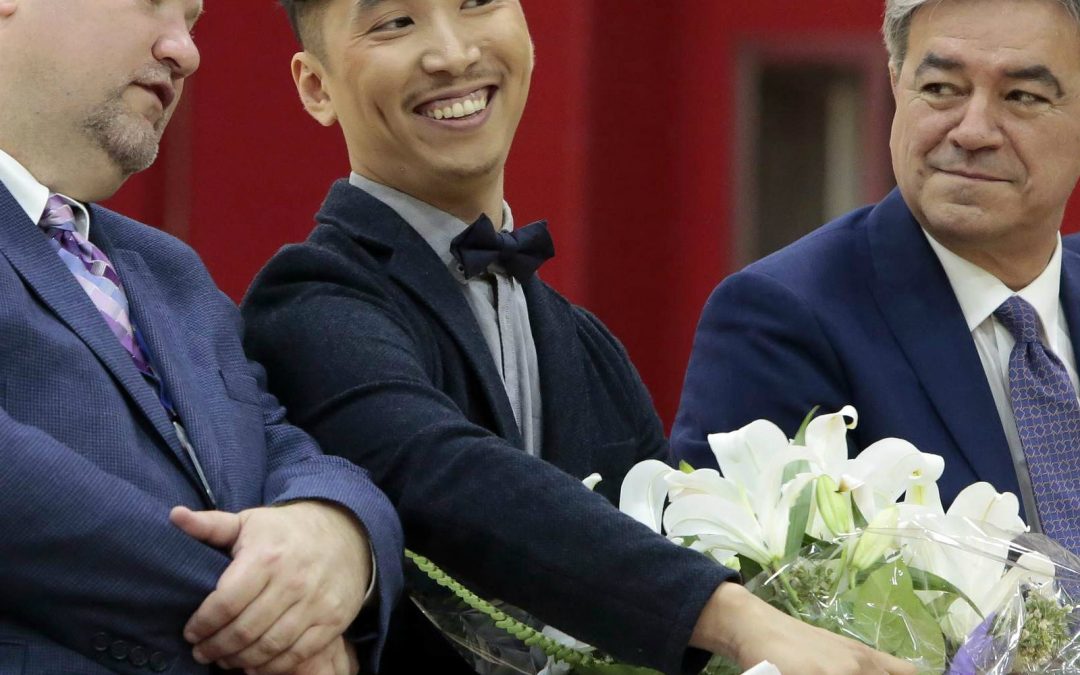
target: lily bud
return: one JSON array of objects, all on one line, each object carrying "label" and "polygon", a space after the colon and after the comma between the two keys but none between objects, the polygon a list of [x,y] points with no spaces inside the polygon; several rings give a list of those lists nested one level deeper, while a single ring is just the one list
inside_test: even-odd
[{"label": "lily bud", "polygon": [[899,509],[894,505],[878,513],[869,524],[866,531],[860,536],[855,546],[850,565],[857,570],[868,569],[884,556],[894,545],[896,537],[892,532],[881,532],[880,530],[890,531],[896,528],[899,517]]},{"label": "lily bud", "polygon": [[815,499],[818,510],[826,527],[835,536],[852,532],[854,528],[854,521],[849,492],[840,493],[834,480],[828,475],[822,475],[817,480],[815,488]]}]

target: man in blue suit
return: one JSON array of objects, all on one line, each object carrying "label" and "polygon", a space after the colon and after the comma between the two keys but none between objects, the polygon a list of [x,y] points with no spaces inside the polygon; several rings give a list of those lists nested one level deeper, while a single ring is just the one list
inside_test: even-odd
[{"label": "man in blue suit", "polygon": [[[703,310],[672,439],[677,456],[696,466],[714,465],[706,435],[736,428],[760,417],[773,420],[792,433],[814,405],[832,411],[853,403],[861,416],[851,437],[855,449],[889,436],[908,439],[921,449],[946,458],[940,493],[946,505],[965,485],[981,480],[1021,496],[1029,524],[1052,518],[1054,536],[1075,547],[1080,521],[1075,354],[1080,340],[1080,255],[1060,244],[1061,217],[1080,172],[1080,4],[1074,0],[944,0],[940,2],[887,1],[885,30],[896,109],[891,146],[898,187],[880,203],[847,215],[723,281]],[[1062,430],[1048,439],[1046,428]]]},{"label": "man in blue suit", "polygon": [[[707,650],[728,654],[748,667],[768,657],[790,673],[910,672],[905,665],[834,635],[794,622],[728,581],[734,574],[696,553],[672,544],[611,506],[625,472],[639,459],[668,457],[668,445],[647,393],[619,343],[591,314],[568,303],[533,272],[553,248],[543,223],[517,227],[503,198],[503,168],[528,92],[533,62],[531,39],[518,0],[486,2],[451,0],[287,0],[285,4],[306,50],[293,59],[293,74],[304,105],[318,122],[343,128],[353,174],[333,186],[307,242],[282,250],[255,281],[244,303],[248,348],[268,369],[271,384],[295,417],[328,450],[366,467],[399,509],[409,547],[432,558],[480,592],[519,605],[544,621],[630,661],[671,673],[700,670]],[[387,673],[474,672],[410,605],[403,604],[392,630],[385,663]],[[597,495],[580,484],[593,471],[604,475]]]},{"label": "man in blue suit", "polygon": [[[242,352],[238,311],[216,287],[195,253],[173,237],[92,204],[111,195],[129,175],[149,165],[186,80],[200,63],[190,32],[202,8],[200,0],[6,0],[0,3],[0,298],[0,552],[0,672],[34,674],[163,672],[192,675],[235,666],[259,673],[354,673],[358,657],[373,670],[400,582],[401,532],[391,505],[362,471],[342,460],[323,456],[311,438],[285,422],[281,408],[263,387],[264,374]],[[368,593],[370,607],[356,617]]]}]

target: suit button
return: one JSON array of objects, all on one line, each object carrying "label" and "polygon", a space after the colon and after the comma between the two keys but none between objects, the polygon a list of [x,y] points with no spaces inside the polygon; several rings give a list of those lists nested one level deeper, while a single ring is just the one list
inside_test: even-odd
[{"label": "suit button", "polygon": [[138,667],[145,666],[149,660],[149,656],[146,649],[141,646],[135,646],[129,652],[128,659],[132,664]]},{"label": "suit button", "polygon": [[169,664],[164,654],[160,652],[153,652],[149,658],[149,667],[155,672],[162,672],[169,668]]},{"label": "suit button", "polygon": [[116,640],[109,646],[109,653],[112,658],[119,661],[125,660],[128,656],[129,652],[129,646],[124,640]]},{"label": "suit button", "polygon": [[101,632],[95,634],[92,641],[92,647],[94,651],[101,652],[107,651],[109,647],[109,637],[107,633]]}]

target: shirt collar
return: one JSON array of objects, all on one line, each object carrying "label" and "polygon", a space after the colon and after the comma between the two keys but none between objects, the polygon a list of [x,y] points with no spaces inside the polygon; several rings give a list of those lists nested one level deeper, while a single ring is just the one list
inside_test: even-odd
[{"label": "shirt collar", "polygon": [[[421,236],[451,270],[457,272],[458,264],[450,251],[450,246],[453,239],[470,225],[454,216],[430,204],[353,172],[350,176],[350,183],[392,208],[411,227]],[[508,232],[513,230],[513,217],[509,206],[504,200],[503,207],[503,231]],[[459,280],[464,281],[464,277],[458,274]]]},{"label": "shirt collar", "polygon": [[1039,317],[1048,340],[1054,340],[1058,327],[1062,248],[1060,233],[1052,257],[1042,273],[1026,287],[1015,293],[992,274],[955,254],[937,241],[924,229],[924,234],[941,263],[957,298],[968,326],[972,331],[990,317],[997,308],[1011,296],[1018,295],[1032,305]]},{"label": "shirt collar", "polygon": [[[38,224],[44,212],[51,192],[49,188],[43,185],[24,167],[20,163],[5,152],[0,149],[0,181],[34,224]],[[89,238],[89,214],[83,204],[60,193],[61,198],[71,206],[75,217],[76,230],[84,237]]]}]

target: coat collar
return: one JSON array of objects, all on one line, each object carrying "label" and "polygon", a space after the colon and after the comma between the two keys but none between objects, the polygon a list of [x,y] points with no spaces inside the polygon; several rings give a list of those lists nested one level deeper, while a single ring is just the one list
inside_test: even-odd
[{"label": "coat collar", "polygon": [[867,221],[865,246],[872,268],[872,287],[875,298],[896,339],[962,454],[979,478],[990,482],[1000,489],[1019,494],[1019,486],[1012,462],[1002,460],[1011,456],[982,364],[960,307],[942,267],[898,190],[894,191],[870,212]]},{"label": "coat collar", "polygon": [[464,354],[469,366],[477,375],[485,399],[493,410],[498,428],[493,431],[517,447],[523,447],[523,442],[499,373],[478,325],[458,283],[433,249],[392,208],[355,186],[341,179],[334,184],[317,218],[319,222],[338,227],[371,253],[377,259],[383,260],[388,274],[401,285],[444,326]]},{"label": "coat collar", "polygon": [[[189,462],[180,447],[173,428],[156,395],[135,367],[129,355],[103,321],[97,309],[34,223],[29,218],[7,190],[0,186],[0,210],[4,223],[0,228],[0,252],[23,279],[30,290],[75,334],[81,339],[132,400],[140,413],[147,419],[188,471],[190,477],[195,478]],[[142,298],[138,270],[132,268],[133,254],[111,246],[107,233],[111,220],[120,217],[98,207],[92,207],[91,212],[95,225],[95,242],[113,262],[129,297],[133,320],[140,324],[146,324],[147,314],[140,308],[158,304],[157,298]]]}]

